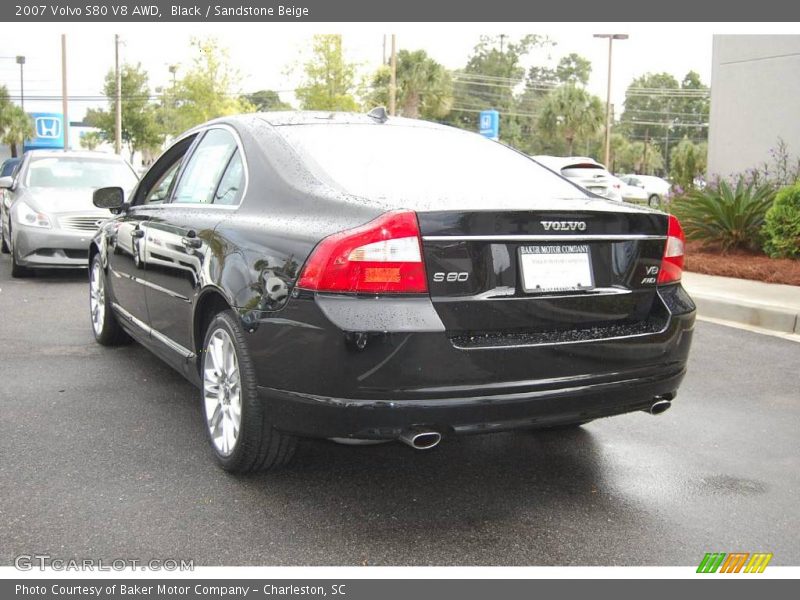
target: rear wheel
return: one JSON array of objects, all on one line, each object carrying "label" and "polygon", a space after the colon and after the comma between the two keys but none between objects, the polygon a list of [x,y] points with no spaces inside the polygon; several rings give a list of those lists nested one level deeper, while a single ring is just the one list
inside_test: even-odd
[{"label": "rear wheel", "polygon": [[96,341],[102,345],[109,346],[119,345],[130,341],[129,337],[119,324],[111,308],[109,296],[106,292],[105,275],[101,262],[100,255],[96,254],[93,258],[89,272],[89,283],[90,317],[93,331]]},{"label": "rear wheel", "polygon": [[268,408],[258,397],[254,368],[246,346],[243,332],[232,311],[224,311],[214,317],[208,327],[203,347],[201,366],[203,405],[207,431],[212,449],[219,463],[225,470],[238,473],[270,470],[288,463],[296,449],[296,438],[275,429],[271,423]]},{"label": "rear wheel", "polygon": [[657,194],[653,194],[649,197],[648,201],[648,205],[653,208],[657,208],[659,207],[661,203],[660,198]]}]

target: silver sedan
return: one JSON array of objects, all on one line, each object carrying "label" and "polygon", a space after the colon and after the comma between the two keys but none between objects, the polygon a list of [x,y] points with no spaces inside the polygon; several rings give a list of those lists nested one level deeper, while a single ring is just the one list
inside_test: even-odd
[{"label": "silver sedan", "polygon": [[92,203],[93,190],[102,187],[117,186],[127,190],[132,189],[137,180],[134,170],[125,160],[115,155],[81,152],[31,151],[26,154],[13,177],[0,177],[0,188],[7,190],[7,202],[2,211],[2,251],[12,253],[12,277],[28,276],[30,268],[70,268],[87,266],[89,244],[99,225],[112,215],[109,211],[96,208]]}]

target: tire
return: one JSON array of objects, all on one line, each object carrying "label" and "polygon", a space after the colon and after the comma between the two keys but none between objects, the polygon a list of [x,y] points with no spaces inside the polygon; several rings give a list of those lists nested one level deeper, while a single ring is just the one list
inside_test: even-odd
[{"label": "tire", "polygon": [[16,250],[11,251],[12,259],[12,265],[11,274],[13,278],[25,278],[31,276],[31,270],[28,268],[19,264],[17,260]]},{"label": "tire", "polygon": [[656,194],[652,194],[648,199],[648,205],[652,208],[659,208],[661,204],[661,200],[659,196]]},{"label": "tire", "polygon": [[241,328],[234,313],[229,310],[217,314],[211,321],[207,329],[201,354],[201,393],[206,432],[212,449],[219,464],[227,471],[235,473],[247,473],[271,470],[287,464],[293,456],[297,442],[297,437],[276,430],[270,421],[269,408],[257,395],[257,382],[253,365]]},{"label": "tire", "polygon": [[90,319],[95,339],[99,344],[106,346],[116,346],[128,343],[132,340],[122,328],[113,312],[108,294],[106,292],[106,278],[99,254],[94,254],[89,270],[89,297]]}]

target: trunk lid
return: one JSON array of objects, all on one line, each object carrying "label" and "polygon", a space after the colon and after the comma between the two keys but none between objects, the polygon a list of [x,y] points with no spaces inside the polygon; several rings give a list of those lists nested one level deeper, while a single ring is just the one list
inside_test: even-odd
[{"label": "trunk lid", "polygon": [[418,212],[428,284],[433,303],[450,336],[460,344],[486,344],[523,343],[527,335],[531,342],[563,339],[576,335],[580,339],[627,335],[660,326],[658,319],[666,317],[658,300],[656,283],[667,233],[667,216],[661,213],[628,207],[598,209],[595,204],[592,211],[583,207],[561,210],[434,211]]}]

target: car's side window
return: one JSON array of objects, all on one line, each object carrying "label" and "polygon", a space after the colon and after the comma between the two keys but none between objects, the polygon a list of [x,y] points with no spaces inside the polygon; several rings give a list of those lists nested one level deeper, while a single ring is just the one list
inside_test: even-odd
[{"label": "car's side window", "polygon": [[237,149],[231,158],[215,192],[214,196],[213,203],[217,205],[233,205],[238,204],[243,191],[244,181],[244,166],[239,152]]},{"label": "car's side window", "polygon": [[145,196],[142,203],[148,205],[164,203],[169,197],[179,167],[181,163],[181,159],[177,159],[168,169],[156,182],[155,184]]},{"label": "car's side window", "polygon": [[[172,203],[209,204],[216,201],[216,193],[223,175],[237,149],[236,141],[231,133],[223,129],[210,129],[195,148],[181,174],[172,199]],[[223,204],[230,199],[228,194],[226,198],[220,198],[218,203]],[[221,194],[225,195],[227,190],[222,189]]]},{"label": "car's side window", "polygon": [[174,187],[177,175],[185,155],[194,142],[196,135],[190,135],[180,140],[163,154],[141,179],[131,203],[135,206],[142,205],[155,205],[167,202]]}]

